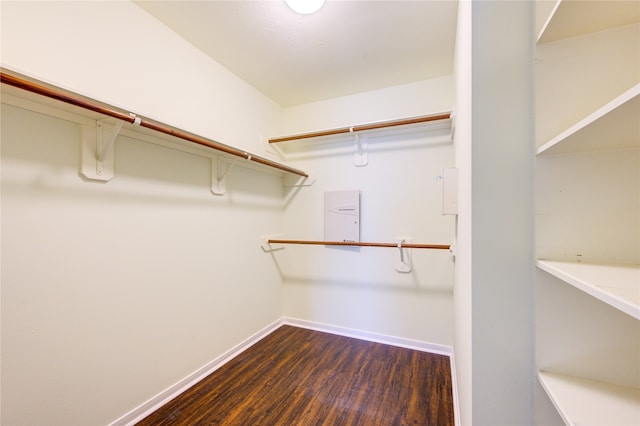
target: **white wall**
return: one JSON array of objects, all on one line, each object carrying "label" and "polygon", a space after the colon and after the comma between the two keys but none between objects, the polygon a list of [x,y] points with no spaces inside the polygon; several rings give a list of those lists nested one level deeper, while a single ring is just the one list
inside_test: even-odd
[{"label": "white wall", "polygon": [[[363,249],[356,251],[293,247],[266,257],[256,245],[259,234],[276,233],[303,238],[322,237],[321,204],[324,190],[355,189],[363,190],[363,239],[390,240],[401,235],[417,242],[450,242],[454,237],[455,219],[439,215],[440,182],[434,177],[455,162],[452,145],[418,134],[382,137],[371,150],[368,167],[354,168],[350,154],[300,158],[290,164],[316,173],[317,185],[299,190],[282,215],[280,179],[236,168],[229,177],[229,196],[214,199],[208,192],[208,166],[203,159],[130,140],[118,140],[117,179],[105,185],[82,182],[77,176],[79,132],[76,125],[7,107],[2,110],[2,409],[3,423],[105,424],[133,408],[283,314],[299,318],[448,345],[454,343],[452,282],[454,266],[448,253],[413,250],[415,273],[401,276],[392,269],[398,255],[395,249]],[[2,66],[232,145],[259,153],[261,137],[450,110],[454,103],[453,77],[449,77],[283,110],[129,2],[2,2]],[[461,203],[468,202],[468,215],[457,231],[466,234],[466,252],[455,303],[462,326],[456,330],[456,349],[463,352],[461,373],[470,373],[469,355],[473,366],[473,424],[526,424],[531,422],[531,250],[530,4],[524,2],[481,2],[473,4],[473,171],[467,159],[456,159],[467,187]],[[469,414],[471,377],[463,377],[463,424],[471,424]],[[467,331],[472,317],[473,341]],[[243,226],[218,226],[229,221]],[[281,300],[280,279],[285,282]]]},{"label": "white wall", "polygon": [[472,65],[472,41],[471,37],[472,25],[471,2],[462,0],[458,6],[455,63],[456,129],[455,134],[455,161],[459,171],[459,212],[456,224],[456,258],[454,276],[454,355],[457,392],[461,425],[472,425],[472,301],[471,267],[472,263],[472,142]]},{"label": "white wall", "polygon": [[[283,201],[280,177],[236,167],[228,175],[227,196],[215,197],[209,191],[209,160],[120,136],[116,142],[116,177],[110,183],[89,183],[78,178],[80,128],[77,124],[2,105],[2,424],[107,424],[184,377],[281,316],[281,282],[273,263],[258,247],[259,235],[280,225]],[[128,2],[2,2],[2,65],[58,85],[207,136],[256,151],[261,134],[274,134],[279,128],[281,109]]]},{"label": "white wall", "polygon": [[472,253],[471,266],[472,323],[473,425],[523,425],[532,423],[532,261],[533,198],[532,193],[533,132],[532,125],[532,88],[533,34],[532,3],[526,2],[485,1],[472,3],[472,184]]},{"label": "white wall", "polygon": [[2,1],[2,51],[1,62],[3,66],[70,90],[221,142],[259,153],[261,137],[279,131],[281,110],[276,104],[170,30],[135,4],[125,1],[83,2],[79,1],[34,2]]},{"label": "white wall", "polygon": [[[447,251],[412,250],[414,270],[411,274],[399,274],[394,268],[400,257],[398,249],[365,248],[357,249],[327,248],[323,246],[287,246],[284,251],[274,252],[274,259],[284,279],[284,315],[345,327],[446,345],[452,345],[452,291],[453,269],[452,255]],[[317,146],[297,155],[289,164],[309,171],[318,179],[313,186],[301,189],[286,207],[281,231],[285,238],[323,240],[323,199],[325,191],[361,190],[361,241],[392,242],[398,237],[410,237],[413,242],[450,244],[454,236],[454,216],[442,216],[442,182],[436,178],[444,167],[453,167],[453,151],[448,132],[429,135],[425,133],[395,134],[390,130],[387,135],[369,139],[369,164],[364,167],[355,167],[353,163],[353,141],[343,138],[329,149]],[[453,81],[451,75],[433,80],[285,109],[284,127],[293,133],[366,123],[373,121],[440,112],[451,110],[453,102]]]},{"label": "white wall", "polygon": [[283,115],[283,131],[288,134],[293,134],[329,128],[341,127],[364,123],[416,116],[434,112],[450,111],[453,106],[452,91],[453,80],[451,75],[368,92],[285,108]]},{"label": "white wall", "polygon": [[[540,146],[638,83],[640,72],[640,63],[637,40],[640,39],[640,24],[635,24],[542,44],[536,47],[536,63],[535,68],[536,94],[535,113],[537,126],[535,138],[536,146]],[[589,72],[584,70],[598,70]]]}]

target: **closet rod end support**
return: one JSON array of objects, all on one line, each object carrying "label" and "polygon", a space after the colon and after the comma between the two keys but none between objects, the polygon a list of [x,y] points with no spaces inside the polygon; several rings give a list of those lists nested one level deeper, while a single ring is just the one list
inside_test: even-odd
[{"label": "closet rod end support", "polygon": [[[313,185],[316,181],[316,176],[310,174],[306,176],[286,176],[283,185],[284,188],[289,188],[308,187]],[[295,181],[292,180],[295,179]]]},{"label": "closet rod end support", "polygon": [[272,246],[270,242],[269,243],[270,239],[276,237],[273,235],[269,236],[263,236],[261,239],[260,246],[265,253],[270,253],[276,251],[283,250],[286,248],[283,246]]},{"label": "closet rod end support", "polygon": [[398,238],[399,242],[398,241],[397,247],[399,250],[400,258],[395,267],[396,272],[401,273],[412,273],[412,258],[410,249],[403,248],[403,243],[408,243],[412,240],[408,238]]}]

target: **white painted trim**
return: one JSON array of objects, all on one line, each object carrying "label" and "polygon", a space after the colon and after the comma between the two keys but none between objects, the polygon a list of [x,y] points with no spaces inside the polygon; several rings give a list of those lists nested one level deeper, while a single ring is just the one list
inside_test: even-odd
[{"label": "white painted trim", "polygon": [[113,422],[108,426],[126,426],[133,425],[149,415],[186,390],[194,385],[244,351],[285,324],[293,326],[379,343],[448,356],[451,364],[452,384],[454,403],[454,417],[456,426],[459,426],[459,412],[457,386],[453,356],[453,348],[449,346],[352,329],[321,323],[287,317],[282,317],[227,351],[221,355],[132,410]]},{"label": "white painted trim", "polygon": [[452,385],[452,393],[454,409],[454,426],[461,426],[460,411],[459,399],[457,381],[455,363],[455,358],[453,352],[450,356],[450,365]]},{"label": "white painted trim", "polygon": [[121,417],[110,424],[110,426],[116,426],[133,425],[149,415],[174,398],[203,379],[207,376],[221,367],[235,357],[280,327],[283,323],[281,318],[256,333],[211,361],[142,404]]},{"label": "white painted trim", "polygon": [[556,0],[555,4],[544,23],[536,39],[536,43],[539,43],[546,30],[560,5],[562,1],[563,0]]},{"label": "white painted trim", "polygon": [[345,336],[373,342],[387,344],[400,347],[449,356],[453,355],[453,348],[449,346],[414,340],[359,330],[340,327],[327,324],[304,320],[287,317],[282,317],[283,324],[284,324]]}]

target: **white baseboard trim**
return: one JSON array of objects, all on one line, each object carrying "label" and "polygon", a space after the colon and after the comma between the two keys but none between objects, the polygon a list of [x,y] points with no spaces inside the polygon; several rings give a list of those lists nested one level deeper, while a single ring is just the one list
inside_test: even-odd
[{"label": "white baseboard trim", "polygon": [[243,341],[200,368],[174,384],[126,414],[111,423],[110,426],[125,426],[133,425],[149,415],[174,398],[228,362],[236,356],[251,346],[271,333],[282,325],[283,321],[279,319]]},{"label": "white baseboard trim", "polygon": [[287,317],[283,317],[281,321],[285,324],[349,337],[411,349],[443,355],[450,356],[453,354],[453,348],[449,346],[420,341],[398,337],[342,327],[321,323]]},{"label": "white baseboard trim", "polygon": [[457,384],[457,379],[455,362],[455,358],[453,352],[450,356],[450,363],[452,386],[452,393],[454,409],[454,426],[461,426],[460,420],[459,397],[457,390],[458,389]]},{"label": "white baseboard trim", "polygon": [[189,388],[194,385],[244,351],[283,325],[289,325],[379,343],[448,356],[450,360],[452,373],[455,420],[458,426],[459,418],[457,388],[455,377],[455,366],[453,360],[453,348],[449,346],[352,329],[321,323],[287,317],[282,317],[203,366],[113,422],[108,426],[130,426],[140,421]]}]

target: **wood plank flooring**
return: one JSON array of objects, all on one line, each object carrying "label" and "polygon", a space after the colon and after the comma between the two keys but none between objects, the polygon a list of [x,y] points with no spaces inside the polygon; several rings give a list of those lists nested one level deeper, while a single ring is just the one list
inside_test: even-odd
[{"label": "wood plank flooring", "polygon": [[452,387],[449,357],[284,325],[279,328],[198,383],[140,422],[138,426],[163,425],[240,425],[244,426],[265,425],[307,426],[316,425],[428,425],[441,426],[454,425]]}]

